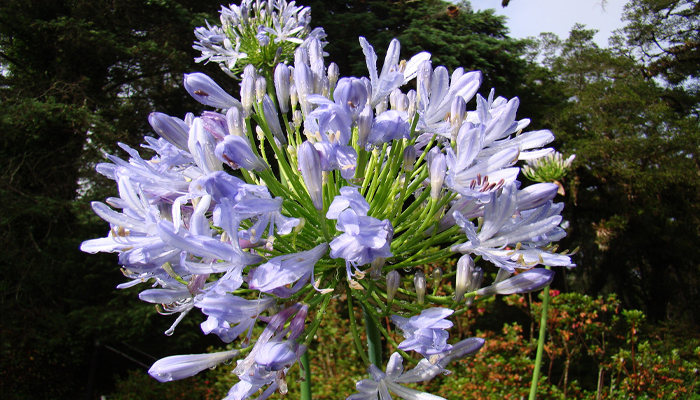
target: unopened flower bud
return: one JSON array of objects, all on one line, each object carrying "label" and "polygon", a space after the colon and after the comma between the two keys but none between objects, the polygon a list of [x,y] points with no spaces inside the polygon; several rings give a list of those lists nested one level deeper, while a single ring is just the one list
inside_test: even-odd
[{"label": "unopened flower bud", "polygon": [[389,104],[391,108],[391,109],[396,110],[396,106],[398,101],[398,97],[402,95],[403,94],[400,89],[397,88],[392,91],[389,96]]},{"label": "unopened flower bud", "polygon": [[272,65],[277,64],[279,63],[283,53],[284,52],[284,48],[281,46],[279,46],[276,51],[274,59]]},{"label": "unopened flower bud", "polygon": [[339,77],[339,68],[337,64],[333,62],[328,66],[328,72],[327,70],[329,85],[331,90],[334,90],[338,81]]},{"label": "unopened flower bud", "polygon": [[263,110],[265,119],[269,127],[272,132],[274,137],[281,143],[286,144],[286,139],[285,137],[279,121],[279,117],[272,101],[269,96],[265,94],[262,101],[263,103]]},{"label": "unopened flower bud", "polygon": [[313,75],[308,65],[304,64],[295,64],[294,76],[294,80],[299,103],[304,114],[307,115],[312,111],[311,106],[307,98],[307,96],[313,93]]},{"label": "unopened flower bud", "polygon": [[[166,114],[158,112],[154,112],[149,115],[148,120],[150,124],[155,131],[161,137],[182,150],[188,150],[189,126],[182,120],[178,118],[170,116]],[[232,107],[228,110],[237,110],[237,107]]]},{"label": "unopened flower bud", "polygon": [[264,32],[261,32],[256,35],[256,39],[257,39],[260,46],[263,47],[269,45],[270,41],[270,37]]},{"label": "unopened flower bud", "polygon": [[414,276],[414,286],[417,296],[417,304],[424,304],[425,300],[426,288],[426,279],[424,274],[422,271],[418,271]]},{"label": "unopened flower bud", "polygon": [[431,276],[433,283],[434,288],[439,286],[443,276],[443,272],[441,268],[437,267],[432,271]]},{"label": "unopened flower bud", "polygon": [[385,258],[381,257],[376,257],[371,263],[370,273],[370,277],[374,280],[378,280],[381,276],[382,269],[385,264]]},{"label": "unopened flower bud", "polygon": [[274,74],[274,83],[279,107],[281,112],[286,114],[289,110],[290,92],[290,74],[289,67],[283,63],[277,65]]},{"label": "unopened flower bud", "polygon": [[218,108],[226,109],[232,107],[240,107],[241,103],[227,93],[207,75],[198,72],[184,75],[184,86],[188,93],[196,100],[203,104]]},{"label": "unopened flower bud", "polygon": [[295,113],[294,111],[292,121],[294,125],[294,126],[299,127],[303,124],[303,116],[301,110],[295,110]]},{"label": "unopened flower bud", "polygon": [[259,104],[263,99],[266,93],[267,88],[267,84],[266,79],[262,76],[258,76],[255,83],[255,89],[256,99]]},{"label": "unopened flower bud", "polygon": [[371,106],[369,104],[365,104],[363,108],[358,117],[358,147],[361,149],[366,149],[367,143],[368,138],[370,134],[373,121],[373,115]]},{"label": "unopened flower bud", "polygon": [[410,90],[407,94],[408,104],[407,111],[410,119],[413,119],[416,112],[417,107],[416,109],[417,103],[416,105],[417,92],[414,90]]},{"label": "unopened flower bud", "polygon": [[309,55],[306,47],[304,46],[299,46],[295,51],[295,57],[294,61],[295,67],[299,64],[304,64],[308,65],[309,63]]},{"label": "unopened flower bud", "polygon": [[231,135],[226,135],[222,141],[218,143],[215,149],[215,153],[218,159],[228,164],[235,169],[240,167],[247,170],[260,171],[267,169],[267,166],[264,161],[254,154],[247,140],[241,136]]},{"label": "unopened flower bud", "polygon": [[467,291],[468,284],[474,268],[474,262],[470,255],[463,255],[458,261],[457,265],[456,276],[455,290],[454,297],[455,302],[461,301],[464,295]]},{"label": "unopened flower bud", "polygon": [[537,268],[525,271],[515,276],[481,289],[477,290],[477,295],[485,295],[502,294],[504,295],[520,293],[526,293],[538,290],[550,284],[554,277],[554,271],[549,270],[542,268]]},{"label": "unopened flower bud", "polygon": [[[475,267],[471,275],[469,285],[468,283],[467,291],[470,292],[477,290],[481,285],[483,281],[483,269],[480,267]],[[466,305],[468,306],[472,304],[474,298],[471,297],[466,300]]]},{"label": "unopened flower bud", "polygon": [[387,274],[386,281],[387,298],[387,302],[393,301],[395,295],[398,289],[400,282],[400,274],[396,270],[392,270]]},{"label": "unopened flower bud", "polygon": [[313,145],[309,141],[305,141],[299,146],[298,153],[298,164],[304,181],[314,206],[318,211],[323,210],[322,175],[321,161],[318,152]]},{"label": "unopened flower bud", "polygon": [[409,145],[404,149],[403,156],[403,168],[405,172],[410,172],[414,170],[416,157],[416,150],[414,145]]},{"label": "unopened flower bud", "polygon": [[499,270],[495,279],[493,283],[494,284],[498,283],[507,279],[513,274],[507,270],[503,268],[499,268]]},{"label": "unopened flower bud", "polygon": [[250,63],[244,70],[242,80],[240,85],[241,89],[241,101],[243,108],[244,113],[244,117],[249,117],[251,114],[252,107],[255,100],[255,86],[256,76],[255,67]]},{"label": "unopened flower bud", "polygon": [[161,382],[165,382],[177,380],[192,376],[202,371],[215,366],[230,359],[235,357],[239,354],[239,350],[233,350],[216,353],[196,354],[172,356],[161,359],[154,363],[148,372],[154,378]]},{"label": "unopened flower bud", "polygon": [[481,285],[483,281],[483,277],[484,273],[482,268],[480,267],[475,267],[472,273],[472,275],[467,289],[469,292],[477,290]]},{"label": "unopened flower bud", "polygon": [[232,107],[227,111],[226,116],[226,121],[228,129],[230,135],[245,137],[243,116],[240,110],[236,107]]},{"label": "unopened flower bud", "polygon": [[298,102],[298,94],[296,88],[296,86],[293,82],[290,86],[290,101],[292,109],[296,109],[299,103]]},{"label": "unopened flower bud", "polygon": [[433,159],[430,165],[429,172],[430,178],[431,194],[431,198],[436,200],[438,198],[442,188],[446,174],[447,169],[446,162],[446,156],[443,154],[437,154]]}]

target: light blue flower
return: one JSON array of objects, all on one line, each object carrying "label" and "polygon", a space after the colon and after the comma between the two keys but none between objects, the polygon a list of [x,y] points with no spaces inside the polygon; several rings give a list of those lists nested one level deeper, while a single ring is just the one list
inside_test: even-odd
[{"label": "light blue flower", "polygon": [[[283,297],[287,297],[300,289],[302,284],[306,283],[313,273],[313,269],[316,263],[326,252],[328,248],[328,243],[323,243],[308,251],[283,255],[273,258],[269,261],[255,268],[248,273],[248,286],[252,289],[267,293],[272,293]],[[284,287],[294,283],[300,281],[290,290]]]},{"label": "light blue flower", "polygon": [[206,334],[213,333],[220,337],[222,341],[229,343],[234,340],[244,332],[253,327],[259,314],[275,304],[275,300],[269,296],[258,300],[247,300],[233,295],[229,293],[221,294],[207,292],[196,297],[194,301],[194,306],[201,309],[204,314],[208,316],[207,320],[201,324],[202,331]]},{"label": "light blue flower", "polygon": [[239,354],[238,350],[225,351],[225,352],[202,354],[180,355],[167,357],[157,361],[148,371],[151,376],[161,382],[165,382],[177,380],[192,376],[206,369],[210,368],[235,357]]},{"label": "light blue flower", "polygon": [[444,368],[451,362],[475,353],[484,345],[484,340],[480,338],[468,338],[454,345],[452,349],[436,354],[429,360],[424,358],[411,371],[403,371],[403,359],[399,353],[393,353],[388,363],[385,374],[373,364],[368,368],[372,379],[365,379],[357,382],[356,387],[359,393],[349,396],[346,400],[392,400],[390,392],[405,400],[444,400],[444,398],[403,386],[403,384],[427,381],[442,373],[450,373]]},{"label": "light blue flower", "polygon": [[478,295],[489,295],[498,294],[507,295],[511,294],[532,292],[540,289],[550,284],[554,277],[555,273],[553,271],[542,268],[533,268],[533,269],[525,271],[513,277],[480,289],[475,293]]},{"label": "light blue flower", "polygon": [[353,275],[350,270],[350,266],[356,267],[367,264],[380,257],[385,258],[391,257],[390,244],[393,233],[393,228],[389,220],[380,221],[379,219],[367,216],[369,205],[354,187],[345,186],[341,190],[341,195],[335,197],[326,216],[330,219],[337,219],[336,229],[344,233],[334,239],[330,244],[331,250],[330,254],[331,258],[342,258],[346,260],[347,271],[349,278]]},{"label": "light blue flower", "polygon": [[396,315],[391,316],[392,322],[398,326],[406,340],[399,343],[399,349],[406,351],[415,351],[426,357],[449,350],[453,347],[446,342],[450,334],[444,330],[453,327],[452,322],[446,320],[454,311],[450,309],[436,307],[424,310],[418,315],[408,318],[403,317]]},{"label": "light blue flower", "polygon": [[205,105],[211,106],[216,108],[225,109],[232,107],[241,107],[241,103],[227,93],[207,75],[202,73],[197,72],[184,75],[184,86],[188,93],[196,100]]},{"label": "light blue flower", "polygon": [[[558,241],[567,234],[559,225],[563,219],[560,215],[562,207],[556,206],[550,201],[534,209],[518,212],[517,191],[514,184],[504,186],[503,193],[499,197],[495,192],[490,195],[490,201],[485,205],[483,222],[478,233],[473,223],[465,218],[457,210],[453,215],[457,223],[467,235],[468,242],[450,247],[452,251],[480,256],[511,273],[517,268],[528,269],[537,264],[574,267],[569,256],[548,251],[541,248],[552,242]],[[515,248],[506,248],[508,245]]]}]

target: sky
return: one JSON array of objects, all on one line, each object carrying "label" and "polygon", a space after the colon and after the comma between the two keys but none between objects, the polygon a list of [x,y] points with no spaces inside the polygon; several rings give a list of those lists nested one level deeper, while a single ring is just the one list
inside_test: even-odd
[{"label": "sky", "polygon": [[542,32],[552,32],[563,39],[567,38],[572,27],[577,23],[585,24],[587,29],[595,29],[599,30],[594,39],[599,46],[606,47],[607,41],[613,30],[622,28],[624,24],[621,20],[623,8],[628,0],[607,0],[603,6],[603,0],[511,0],[506,8],[501,7],[501,0],[470,0],[472,7],[476,10],[492,8],[496,10],[496,14],[508,16],[507,25],[510,30],[510,36],[514,38],[523,38],[531,36],[537,36]]}]

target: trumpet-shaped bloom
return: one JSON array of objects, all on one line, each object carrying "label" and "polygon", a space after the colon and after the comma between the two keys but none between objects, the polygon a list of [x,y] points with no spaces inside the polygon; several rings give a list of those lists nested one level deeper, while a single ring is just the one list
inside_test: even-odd
[{"label": "trumpet-shaped bloom", "polygon": [[229,343],[234,340],[244,332],[251,328],[255,324],[257,316],[275,303],[274,299],[270,297],[266,297],[259,300],[247,300],[233,295],[229,293],[219,294],[209,292],[195,297],[194,306],[201,309],[204,314],[208,316],[207,320],[201,324],[202,331],[206,334],[214,333],[221,338],[224,342]]},{"label": "trumpet-shaped bloom", "polygon": [[284,287],[299,280],[301,284],[306,283],[313,272],[313,269],[316,263],[326,252],[328,248],[328,243],[322,243],[311,250],[303,252],[284,255],[276,257],[250,271],[248,275],[248,284],[250,288],[263,292],[276,294],[282,297],[287,297],[300,289],[299,285],[295,285],[291,292]]},{"label": "trumpet-shaped bloom", "polygon": [[411,371],[403,371],[403,358],[397,353],[393,353],[387,365],[386,372],[382,372],[373,364],[368,368],[372,379],[367,379],[357,382],[356,387],[359,393],[349,396],[347,400],[392,400],[390,392],[405,400],[444,400],[444,398],[406,387],[400,384],[420,382],[430,380],[439,374],[448,372],[445,368],[450,362],[474,354],[483,346],[484,340],[480,338],[469,338],[454,345],[452,349],[435,355],[429,360],[424,358]]},{"label": "trumpet-shaped bloom", "polygon": [[445,330],[453,326],[452,322],[444,320],[455,311],[445,308],[432,308],[422,311],[419,315],[408,318],[395,315],[391,316],[392,322],[398,326],[406,340],[402,341],[399,345],[399,349],[406,351],[415,351],[426,357],[449,350],[453,347],[446,343],[449,335]]},{"label": "trumpet-shaped bloom", "polygon": [[[334,239],[330,244],[331,250],[330,254],[331,258],[344,258],[348,264],[356,267],[367,264],[379,257],[387,258],[391,256],[390,243],[393,233],[393,228],[389,220],[379,221],[381,220],[366,215],[369,205],[354,187],[344,187],[340,196],[336,196],[330,208],[326,218],[337,219],[336,229],[344,233]],[[348,267],[348,275],[351,275]]]},{"label": "trumpet-shaped bloom", "polygon": [[517,268],[528,269],[537,264],[552,266],[573,266],[569,256],[548,251],[541,248],[551,242],[561,239],[567,233],[558,225],[562,222],[561,207],[552,206],[551,201],[535,209],[518,212],[517,190],[512,184],[505,187],[500,197],[494,191],[484,210],[484,221],[478,234],[473,223],[465,218],[457,210],[453,215],[457,223],[467,235],[468,242],[450,247],[452,251],[479,255],[511,273]]}]

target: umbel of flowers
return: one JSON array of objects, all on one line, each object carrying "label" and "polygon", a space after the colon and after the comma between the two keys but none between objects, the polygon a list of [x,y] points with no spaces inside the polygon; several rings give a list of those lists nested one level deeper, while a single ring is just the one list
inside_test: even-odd
[{"label": "umbel of flowers", "polygon": [[[145,148],[156,154],[145,160],[137,150],[120,145],[129,155],[128,161],[107,154],[110,162],[97,165],[98,171],[117,182],[119,197],[93,203],[93,210],[112,226],[107,236],[82,243],[83,252],[117,252],[123,273],[131,280],[119,288],[149,283],[139,299],[157,304],[161,312],[178,316],[166,336],[195,308],[203,313],[201,332],[219,336],[231,349],[220,353],[174,356],[157,361],[148,372],[159,381],[181,379],[235,358],[234,372],[240,379],[225,399],[267,398],[276,391],[286,392],[285,375],[305,354],[315,335],[323,335],[323,317],[330,300],[347,299],[349,309],[361,305],[370,348],[369,355],[361,342],[353,312],[349,317],[359,356],[368,365],[369,377],[357,383],[357,392],[348,399],[391,399],[390,392],[403,399],[439,398],[402,385],[427,380],[445,371],[449,363],[478,351],[484,340],[473,337],[453,344],[449,339],[450,317],[463,311],[478,296],[534,291],[550,283],[554,273],[540,266],[573,266],[568,256],[557,252],[552,244],[563,237],[561,206],[552,202],[558,186],[546,182],[519,189],[517,161],[536,159],[552,152],[541,148],[554,139],[548,130],[524,132],[530,120],[515,120],[519,100],[477,95],[481,80],[480,72],[433,67],[427,52],[400,61],[398,40],[392,41],[381,66],[370,43],[359,38],[369,72],[366,77],[340,77],[336,64],[325,65],[321,30],[309,35],[307,8],[295,7],[292,1],[248,1],[221,11],[223,27],[197,28],[195,48],[202,50],[201,60],[217,61],[231,73],[243,66],[240,98],[234,98],[203,73],[185,74],[184,87],[197,100],[213,108],[198,116],[187,114],[184,119],[155,112],[148,119],[160,138],[145,137]],[[462,255],[453,270],[434,269],[427,277],[422,266],[455,255]],[[389,317],[406,339],[396,344],[379,321]],[[382,334],[395,350],[384,368],[378,348]],[[499,271],[496,280],[483,288],[484,267],[491,264]],[[277,65],[255,58],[269,49]],[[257,323],[265,327],[258,337],[251,335]],[[468,102],[475,102],[476,110],[467,111]],[[415,365],[404,371],[404,360]]]}]

